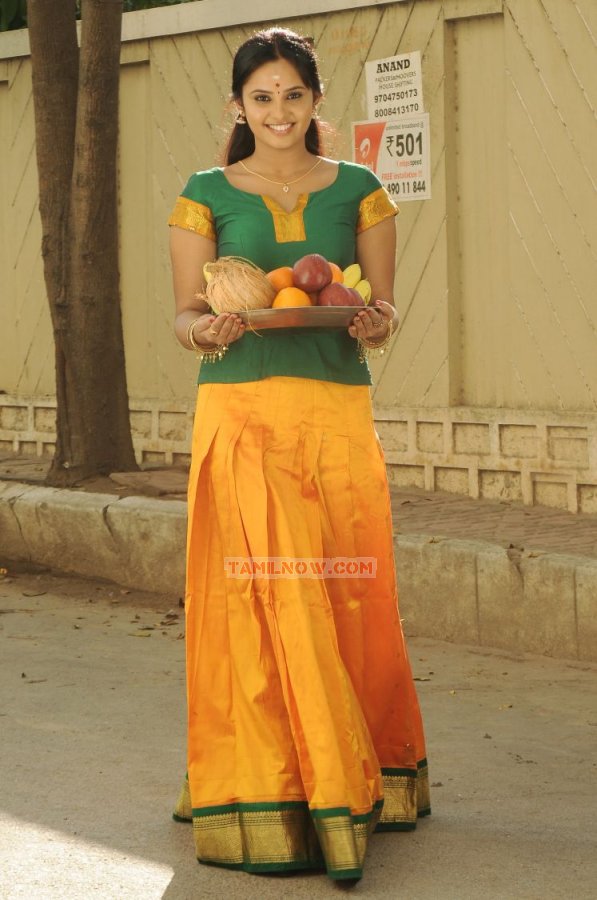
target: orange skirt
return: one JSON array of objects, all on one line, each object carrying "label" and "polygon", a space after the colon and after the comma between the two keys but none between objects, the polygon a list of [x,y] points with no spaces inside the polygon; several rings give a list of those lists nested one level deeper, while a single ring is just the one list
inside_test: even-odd
[{"label": "orange skirt", "polygon": [[198,396],[189,487],[186,608],[188,729],[188,775],[174,817],[193,821],[198,860],[253,872],[324,867],[332,878],[360,878],[369,835],[374,830],[414,829],[417,817],[430,812],[423,729],[398,611],[389,496],[383,454],[374,429],[368,388],[290,377],[273,377],[253,383],[201,385]]}]

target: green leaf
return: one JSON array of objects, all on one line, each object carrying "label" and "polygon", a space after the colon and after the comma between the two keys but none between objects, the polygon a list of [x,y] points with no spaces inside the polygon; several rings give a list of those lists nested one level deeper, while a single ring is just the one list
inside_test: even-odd
[{"label": "green leaf", "polygon": [[0,31],[4,31],[26,27],[26,0],[0,0]]},{"label": "green leaf", "polygon": [[18,10],[18,0],[0,0],[0,30],[7,31]]},{"label": "green leaf", "polygon": [[[0,0],[0,31],[4,31],[27,27],[27,0]],[[188,0],[123,0],[123,11],[127,12],[174,5],[190,1]],[[75,0],[77,18],[80,18],[80,0]]]}]

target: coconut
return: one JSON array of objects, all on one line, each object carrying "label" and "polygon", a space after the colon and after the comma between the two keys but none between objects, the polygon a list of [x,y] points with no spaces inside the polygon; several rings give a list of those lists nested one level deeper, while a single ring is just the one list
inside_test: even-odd
[{"label": "coconut", "polygon": [[276,292],[263,270],[249,260],[240,257],[224,256],[205,264],[204,270],[210,277],[207,283],[204,296],[210,306],[216,313],[246,311],[271,307]]}]

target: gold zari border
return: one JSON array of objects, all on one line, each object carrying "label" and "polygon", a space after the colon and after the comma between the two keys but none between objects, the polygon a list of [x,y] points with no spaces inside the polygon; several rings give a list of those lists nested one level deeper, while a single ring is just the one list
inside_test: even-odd
[{"label": "gold zari border", "polygon": [[384,803],[379,823],[379,830],[388,830],[415,827],[419,816],[428,814],[430,810],[430,799],[428,769],[426,763],[422,763],[416,773],[408,774],[404,772],[397,774],[382,770]]},{"label": "gold zari border", "polygon": [[192,807],[189,784],[188,777],[185,777],[182,785],[180,791],[173,813],[174,818],[192,822]]},{"label": "gold zari border", "polygon": [[179,195],[174,208],[168,220],[168,226],[177,226],[192,231],[213,241],[216,241],[216,233],[212,213],[209,207]]},{"label": "gold zari border", "polygon": [[301,194],[298,199],[295,208],[291,212],[287,212],[275,201],[271,197],[263,196],[262,198],[265,205],[272,215],[276,241],[277,243],[298,242],[306,240],[306,234],[303,213],[308,200],[308,194]]},{"label": "gold zari border", "polygon": [[323,867],[323,860],[316,833],[305,805],[298,804],[289,808],[250,811],[246,810],[234,810],[206,815],[193,815],[193,830],[198,860],[226,866],[242,867],[248,869],[273,868],[299,864],[306,868]]},{"label": "gold zari border", "polygon": [[415,828],[418,816],[429,813],[429,785],[427,765],[424,761],[416,772],[390,770],[382,773],[384,798],[370,814],[354,816],[343,810],[309,810],[306,801],[270,803],[238,803],[205,809],[192,809],[188,780],[185,778],[173,815],[178,820],[192,821],[197,857],[202,862],[251,871],[261,871],[306,868],[326,868],[331,877],[344,877],[362,870],[369,838],[373,831],[400,830]]},{"label": "gold zari border", "polygon": [[376,826],[379,819],[379,810],[375,810],[365,821],[353,821],[352,817],[348,815],[320,818],[314,820],[315,828],[321,849],[325,858],[327,867],[330,873],[345,872],[361,870],[363,866],[369,838]]},{"label": "gold zari border", "polygon": [[396,823],[415,823],[417,818],[417,776],[396,775],[383,775],[384,804],[379,824]]},{"label": "gold zari border", "polygon": [[399,210],[384,188],[380,187],[363,199],[360,203],[356,230],[358,234],[377,224],[387,218],[393,216],[397,215]]}]

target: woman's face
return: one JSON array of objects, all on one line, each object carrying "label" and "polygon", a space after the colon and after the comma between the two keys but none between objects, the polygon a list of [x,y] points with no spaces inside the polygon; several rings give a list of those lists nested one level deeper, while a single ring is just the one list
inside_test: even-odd
[{"label": "woman's face", "polygon": [[248,126],[255,136],[256,147],[261,144],[271,148],[287,149],[299,143],[304,146],[305,135],[314,113],[314,102],[320,98],[315,97],[313,91],[304,84],[296,68],[284,58],[266,63],[255,70],[245,83],[242,92],[242,103]]}]

